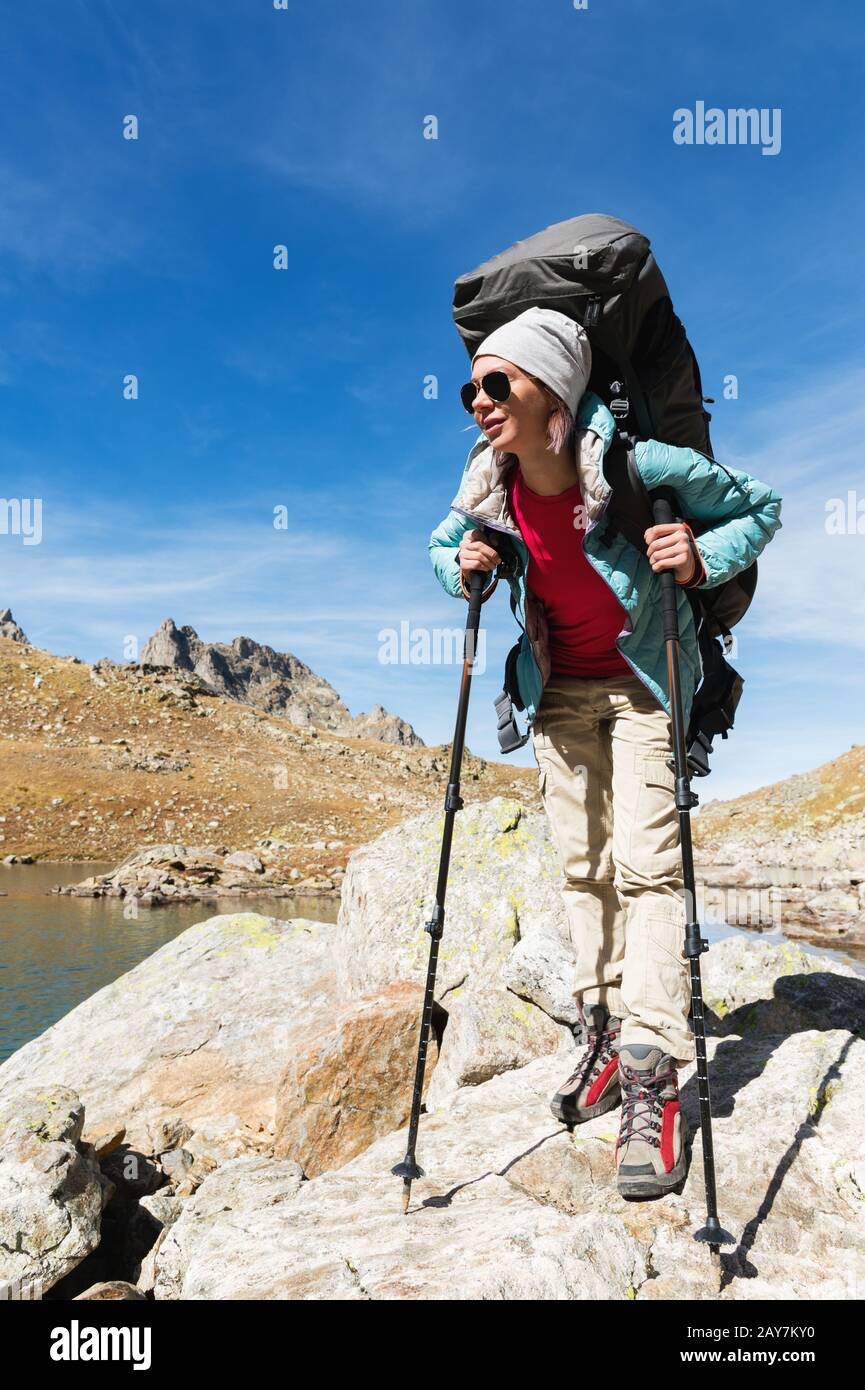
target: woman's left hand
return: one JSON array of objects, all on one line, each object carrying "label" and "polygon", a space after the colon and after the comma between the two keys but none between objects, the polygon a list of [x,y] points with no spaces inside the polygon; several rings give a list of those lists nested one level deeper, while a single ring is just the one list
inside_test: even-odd
[{"label": "woman's left hand", "polygon": [[657,572],[671,568],[678,583],[686,584],[694,575],[697,566],[690,547],[687,529],[680,523],[666,523],[650,527],[644,533],[644,538],[648,545],[648,558],[653,570]]}]

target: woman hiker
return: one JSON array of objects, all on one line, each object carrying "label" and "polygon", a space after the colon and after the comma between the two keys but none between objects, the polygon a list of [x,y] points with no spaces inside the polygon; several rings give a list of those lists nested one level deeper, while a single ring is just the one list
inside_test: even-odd
[{"label": "woman hiker", "polygon": [[[679,1107],[677,1070],[696,1055],[689,1020],[691,974],[683,953],[685,916],[679,827],[671,768],[672,727],[661,617],[661,571],[671,569],[679,586],[705,588],[723,582],[751,564],[780,526],[780,496],[740,470],[726,470],[691,449],[651,444],[664,467],[644,479],[650,487],[671,485],[685,514],[707,525],[697,544],[685,523],[655,525],[646,530],[647,556],[622,538],[614,551],[605,551],[597,523],[610,494],[602,462],[615,430],[613,417],[597,395],[586,391],[591,365],[590,345],[582,326],[557,311],[531,307],[482,341],[461,397],[483,434],[470,452],[454,508],[430,536],[430,554],[438,578],[450,595],[461,596],[468,571],[496,569],[506,552],[516,614],[526,629],[516,673],[530,718],[541,793],[564,875],[563,896],[576,963],[573,992],[584,1034],[577,1065],[550,1103],[555,1117],[573,1126],[622,1104],[615,1158],[618,1190],[625,1196],[658,1196],[679,1184],[685,1175],[685,1121]],[[680,602],[681,664],[685,727],[701,669],[693,617],[684,595]]]}]

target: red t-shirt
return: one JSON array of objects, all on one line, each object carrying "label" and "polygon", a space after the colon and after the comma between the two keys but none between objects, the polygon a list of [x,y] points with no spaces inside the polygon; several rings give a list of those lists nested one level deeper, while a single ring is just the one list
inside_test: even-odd
[{"label": "red t-shirt", "polygon": [[593,678],[631,673],[631,668],[615,646],[615,639],[626,626],[625,609],[585,556],[582,544],[586,522],[579,483],[557,495],[543,496],[528,489],[516,465],[507,484],[508,501],[529,553],[527,585],[543,603],[549,626],[552,675]]}]

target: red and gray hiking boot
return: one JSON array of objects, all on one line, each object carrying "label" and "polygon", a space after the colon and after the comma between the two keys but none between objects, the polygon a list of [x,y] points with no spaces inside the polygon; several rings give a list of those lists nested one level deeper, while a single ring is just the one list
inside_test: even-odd
[{"label": "red and gray hiking boot", "polygon": [[550,1107],[554,1116],[569,1126],[584,1122],[615,1107],[620,1101],[620,1086],[618,1072],[618,1040],[621,1024],[618,1018],[610,1017],[606,1006],[599,1004],[586,1011],[580,1010],[583,1027],[583,1048],[576,1068],[551,1100]]},{"label": "red and gray hiking boot", "polygon": [[619,1075],[622,1097],[622,1115],[615,1155],[618,1191],[625,1196],[641,1197],[662,1195],[678,1185],[687,1174],[685,1143],[688,1132],[685,1118],[680,1109],[677,1070],[672,1058],[659,1047],[648,1045],[622,1046],[619,1055]]}]

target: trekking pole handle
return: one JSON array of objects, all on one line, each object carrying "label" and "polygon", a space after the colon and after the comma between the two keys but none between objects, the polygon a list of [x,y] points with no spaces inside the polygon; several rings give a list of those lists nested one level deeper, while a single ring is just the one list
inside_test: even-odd
[{"label": "trekking pole handle", "polygon": [[485,600],[497,581],[497,577],[494,576],[493,584],[485,589],[487,572],[478,570],[470,572],[469,589],[468,595],[470,608],[479,607]]},{"label": "trekking pole handle", "polygon": [[[660,572],[660,578],[662,589],[662,611],[665,640],[679,640],[678,609],[675,578],[671,570],[667,569]],[[661,496],[652,499],[652,511],[655,524],[659,525],[670,524],[675,520],[668,498]]]},{"label": "trekking pole handle", "polygon": [[[485,576],[488,572],[477,570],[469,571],[469,582],[467,586],[465,574],[460,568],[460,580],[462,591],[466,599],[471,603],[476,593],[480,594],[480,603],[484,603],[493,593],[498,583],[499,576],[497,571],[492,572],[492,582],[484,590]],[[487,540],[488,536],[484,527],[477,528],[482,539]]]}]

